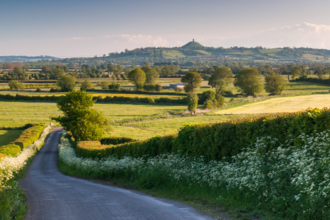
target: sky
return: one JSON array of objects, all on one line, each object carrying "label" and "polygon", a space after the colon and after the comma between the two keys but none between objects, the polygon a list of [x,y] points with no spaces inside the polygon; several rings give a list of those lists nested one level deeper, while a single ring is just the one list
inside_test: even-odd
[{"label": "sky", "polygon": [[180,47],[193,39],[205,46],[220,47],[229,47],[236,46],[251,47],[260,46],[269,48],[282,47],[305,47],[330,49],[330,1],[325,0],[185,0],[57,0],[0,0],[0,56],[21,55],[32,56],[47,55],[64,58],[69,57],[82,57],[101,56],[105,54],[144,47]]}]

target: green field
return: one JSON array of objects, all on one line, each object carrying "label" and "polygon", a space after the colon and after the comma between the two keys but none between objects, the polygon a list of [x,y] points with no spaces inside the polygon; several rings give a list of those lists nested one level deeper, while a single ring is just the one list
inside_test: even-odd
[{"label": "green field", "polygon": [[269,113],[290,112],[294,112],[304,110],[308,108],[317,108],[321,109],[326,107],[329,108],[330,106],[330,93],[325,95],[311,95],[307,96],[285,97],[273,98],[255,103],[251,103],[241,106],[224,110],[220,110],[216,111],[216,114],[262,114]]},{"label": "green field", "polygon": [[0,146],[6,145],[18,138],[22,132],[22,130],[0,130]]}]

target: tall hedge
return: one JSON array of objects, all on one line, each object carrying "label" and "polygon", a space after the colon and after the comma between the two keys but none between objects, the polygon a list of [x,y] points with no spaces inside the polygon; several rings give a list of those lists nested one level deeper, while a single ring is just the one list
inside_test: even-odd
[{"label": "tall hedge", "polygon": [[204,156],[205,160],[220,160],[225,157],[228,158],[241,152],[246,148],[252,146],[259,137],[268,136],[279,139],[283,143],[289,139],[295,139],[303,133],[308,134],[315,132],[320,132],[330,128],[330,109],[325,109],[321,110],[315,109],[309,109],[305,111],[293,113],[286,113],[263,116],[233,120],[221,123],[187,125],[180,130],[177,136],[155,137],[145,141],[141,141],[116,145],[102,146],[102,148],[92,148],[85,147],[82,149],[77,148],[78,155],[84,157],[95,157],[100,158],[112,155],[119,157],[127,156],[138,157],[146,155],[151,156],[155,156],[162,153],[178,153],[188,155],[192,157]]}]

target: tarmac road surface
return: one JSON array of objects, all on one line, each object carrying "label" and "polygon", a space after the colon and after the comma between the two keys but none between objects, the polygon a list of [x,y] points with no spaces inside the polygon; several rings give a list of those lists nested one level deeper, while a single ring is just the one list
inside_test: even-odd
[{"label": "tarmac road surface", "polygon": [[118,219],[122,220],[129,219],[135,220],[144,219],[167,220],[186,219],[192,220],[213,219],[199,213],[193,208],[182,203],[165,199],[156,198],[145,194],[130,190],[94,183],[89,181],[66,176],[60,173],[57,167],[57,162],[58,146],[61,133],[61,129],[57,128],[50,134],[43,147],[30,166],[25,178],[20,181],[21,186],[26,190],[28,199],[29,209],[25,219],[30,220],[81,220]]}]

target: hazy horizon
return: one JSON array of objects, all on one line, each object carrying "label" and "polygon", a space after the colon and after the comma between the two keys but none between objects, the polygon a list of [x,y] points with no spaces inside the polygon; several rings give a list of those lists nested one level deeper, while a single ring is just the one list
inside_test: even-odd
[{"label": "hazy horizon", "polygon": [[279,0],[275,2],[256,0],[247,1],[239,0],[228,1],[218,0],[185,0],[173,1],[145,0],[135,1],[131,0],[115,1],[97,0],[93,1],[87,0],[64,0],[41,2],[36,0],[25,1],[21,0],[3,1],[0,11],[0,18],[2,22],[2,30],[0,36],[0,56],[32,56],[47,55],[61,58],[70,57],[89,57],[107,55],[111,52],[129,50],[144,47],[180,47],[194,39],[205,46],[218,47],[251,47],[260,46],[269,48],[282,47],[304,47],[330,49],[330,22],[327,10],[330,6],[330,2],[317,0],[312,2],[293,0],[289,1]]}]

